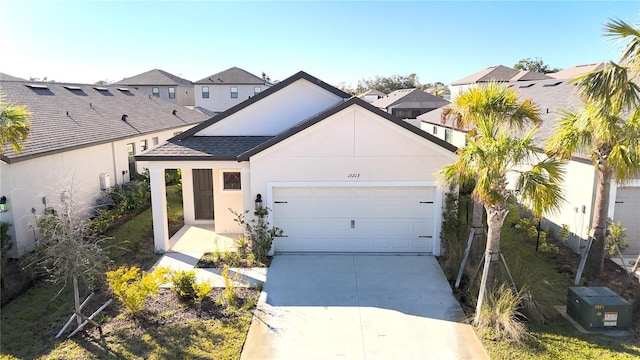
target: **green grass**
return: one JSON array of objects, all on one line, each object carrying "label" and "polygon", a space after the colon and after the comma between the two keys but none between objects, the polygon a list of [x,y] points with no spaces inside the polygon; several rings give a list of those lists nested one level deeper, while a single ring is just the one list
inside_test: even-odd
[{"label": "green grass", "polygon": [[[552,305],[566,305],[567,287],[572,286],[572,280],[568,275],[557,273],[544,256],[535,251],[535,240],[527,240],[522,236],[522,232],[510,225],[518,221],[518,211],[512,210],[506,220],[502,235],[502,251],[518,286],[526,283],[544,310],[542,315],[534,312],[535,316],[544,316],[548,320],[543,324],[539,324],[534,321],[527,321],[528,339],[521,344],[494,341],[488,338],[482,338],[483,343],[492,359],[547,359],[552,360],[573,359],[636,359],[640,357],[640,342],[634,338],[626,339],[614,338],[598,335],[582,334],[554,309]],[[537,320],[530,315],[530,320]]]},{"label": "green grass", "polygon": [[[1,309],[0,344],[0,359],[207,359],[238,359],[252,318],[252,309],[246,307],[236,310],[234,316],[219,319],[211,318],[192,319],[163,325],[163,318],[184,310],[179,307],[150,316],[150,324],[142,325],[127,317],[121,312],[122,307],[113,302],[97,319],[105,328],[104,338],[100,339],[95,328],[87,327],[89,336],[77,335],[70,339],[54,337],[73,312],[73,303],[70,286],[53,300],[61,286],[42,281]],[[110,232],[109,254],[115,265],[130,265],[153,264],[158,257],[153,251],[153,237],[151,223],[151,209],[148,209]],[[175,224],[172,228],[179,229],[182,217],[182,203],[178,193],[168,188],[169,221]],[[103,300],[91,300],[92,309],[87,308],[86,313],[91,313]]]}]

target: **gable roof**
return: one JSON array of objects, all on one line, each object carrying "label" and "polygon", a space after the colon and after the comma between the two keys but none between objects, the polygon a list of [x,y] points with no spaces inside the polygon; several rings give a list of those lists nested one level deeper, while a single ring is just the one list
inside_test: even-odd
[{"label": "gable roof", "polygon": [[379,97],[383,97],[387,95],[386,94],[378,90],[374,89],[370,89],[362,93],[357,95],[357,97],[362,98],[369,95],[374,95]]},{"label": "gable roof", "polygon": [[351,95],[328,84],[327,84],[303,71],[297,73],[271,87],[228,109],[206,121],[176,136],[176,139],[181,140],[186,138],[218,122],[243,109],[283,89],[293,83],[301,79],[306,80],[344,99],[351,97]]},{"label": "gable roof", "polygon": [[146,72],[115,82],[114,85],[143,86],[149,86],[153,85],[164,86],[169,86],[173,85],[178,86],[191,86],[192,82],[162,70],[157,69],[153,69]]},{"label": "gable roof", "polygon": [[194,84],[246,84],[267,85],[271,85],[269,82],[257,76],[237,67],[232,67],[221,72],[219,72],[194,82]]},{"label": "gable roof", "polygon": [[553,78],[560,79],[572,79],[580,75],[588,73],[594,71],[599,70],[603,68],[605,63],[603,62],[599,62],[595,63],[585,64],[575,66],[553,73],[547,74]]},{"label": "gable roof", "polygon": [[[305,120],[273,137],[267,136],[263,137],[253,136],[192,136],[183,140],[178,140],[176,136],[167,143],[135,157],[137,160],[154,161],[178,160],[182,161],[189,160],[227,160],[248,161],[250,157],[277,144],[290,137],[353,105],[361,107],[399,126],[452,152],[457,151],[456,147],[392,115],[373,106],[360,98],[353,97],[347,101],[342,102],[309,119]],[[234,151],[230,151],[230,146],[234,146]]]},{"label": "gable roof", "polygon": [[8,101],[14,101],[18,104],[27,106],[32,115],[30,132],[23,151],[18,154],[14,153],[9,145],[4,147],[4,154],[0,157],[4,162],[10,163],[110,142],[196,124],[209,118],[205,115],[158,99],[133,89],[129,89],[116,86],[99,86],[83,84],[11,82],[1,81],[0,86]]},{"label": "gable roof", "polygon": [[451,85],[461,85],[492,81],[499,82],[507,82],[516,75],[520,71],[501,65],[492,66],[467,76],[458,80],[454,81]]},{"label": "gable roof", "polygon": [[0,81],[28,81],[24,79],[17,77],[1,72],[0,73]]},{"label": "gable roof", "polygon": [[371,104],[376,107],[383,109],[388,109],[389,107],[406,108],[436,108],[447,105],[451,102],[418,89],[401,89],[395,91],[384,97],[373,101]]},{"label": "gable roof", "polygon": [[520,70],[519,72],[510,79],[510,81],[526,81],[539,80],[549,79],[553,78],[549,76],[532,70]]}]

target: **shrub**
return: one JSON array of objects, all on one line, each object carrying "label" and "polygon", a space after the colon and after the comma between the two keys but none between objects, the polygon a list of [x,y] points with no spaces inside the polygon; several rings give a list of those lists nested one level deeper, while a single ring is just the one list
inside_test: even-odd
[{"label": "shrub", "polygon": [[174,291],[182,298],[193,298],[195,294],[194,291],[194,286],[196,283],[196,276],[195,271],[192,270],[188,271],[177,271],[172,274],[171,279],[173,286]]},{"label": "shrub", "polygon": [[246,221],[245,216],[248,212],[242,213],[238,213],[231,209],[228,209],[237,217],[233,220],[241,225],[244,230],[244,234],[249,242],[251,251],[255,256],[256,260],[263,263],[267,261],[268,252],[270,251],[274,238],[285,235],[282,229],[275,227],[270,227],[267,219],[270,209],[265,207],[257,208],[254,212],[255,217],[251,221]]},{"label": "shrub", "polygon": [[222,295],[223,297],[222,301],[230,306],[234,306],[236,304],[238,297],[237,290],[235,286],[234,282],[238,280],[239,275],[237,272],[232,278],[229,274],[229,265],[224,265],[222,273],[224,280],[225,286],[225,290]]},{"label": "shrub", "polygon": [[152,273],[142,272],[140,268],[136,267],[120,267],[119,269],[107,272],[107,280],[109,287],[118,300],[123,304],[130,314],[134,315],[141,311],[147,299],[152,295],[158,293],[162,283],[166,282],[169,270],[165,268],[156,268]]},{"label": "shrub", "polygon": [[457,195],[452,192],[446,193],[445,204],[445,208],[443,214],[442,230],[440,236],[444,252],[441,258],[441,265],[448,279],[455,279],[464,254],[469,227],[467,223],[463,220],[462,215],[459,210],[458,201],[464,195]]},{"label": "shrub", "polygon": [[198,283],[194,283],[192,286],[194,293],[194,300],[198,303],[200,303],[203,299],[209,295],[209,294],[213,289],[213,285],[212,285],[208,282],[202,282]]},{"label": "shrub", "polygon": [[616,223],[609,220],[607,231],[606,241],[605,248],[608,255],[611,256],[615,255],[617,248],[621,251],[626,247],[626,237],[625,233],[626,229],[623,227],[621,222]]},{"label": "shrub", "polygon": [[478,323],[476,324],[482,332],[486,332],[495,339],[519,342],[525,339],[527,334],[525,325],[518,319],[524,316],[517,310],[523,299],[524,289],[518,292],[514,291],[510,286],[503,284],[498,288],[487,291],[486,299],[482,307]]},{"label": "shrub", "polygon": [[566,243],[568,240],[570,236],[569,225],[565,224],[563,224],[559,232],[559,239],[562,243]]}]

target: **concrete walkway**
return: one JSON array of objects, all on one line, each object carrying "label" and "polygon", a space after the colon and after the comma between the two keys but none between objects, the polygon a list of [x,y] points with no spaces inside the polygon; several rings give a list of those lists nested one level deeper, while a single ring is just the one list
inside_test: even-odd
[{"label": "concrete walkway", "polygon": [[450,288],[435,258],[430,256],[279,255],[274,258],[241,356],[243,360],[264,359],[488,359],[486,352],[470,325],[462,323],[465,317]]}]

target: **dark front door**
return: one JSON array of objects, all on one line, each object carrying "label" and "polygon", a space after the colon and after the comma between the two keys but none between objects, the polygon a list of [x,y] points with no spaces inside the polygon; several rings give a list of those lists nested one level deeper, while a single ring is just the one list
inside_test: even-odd
[{"label": "dark front door", "polygon": [[214,218],[213,201],[213,192],[212,169],[193,169],[193,181],[194,195],[195,217],[196,220],[211,220]]}]

